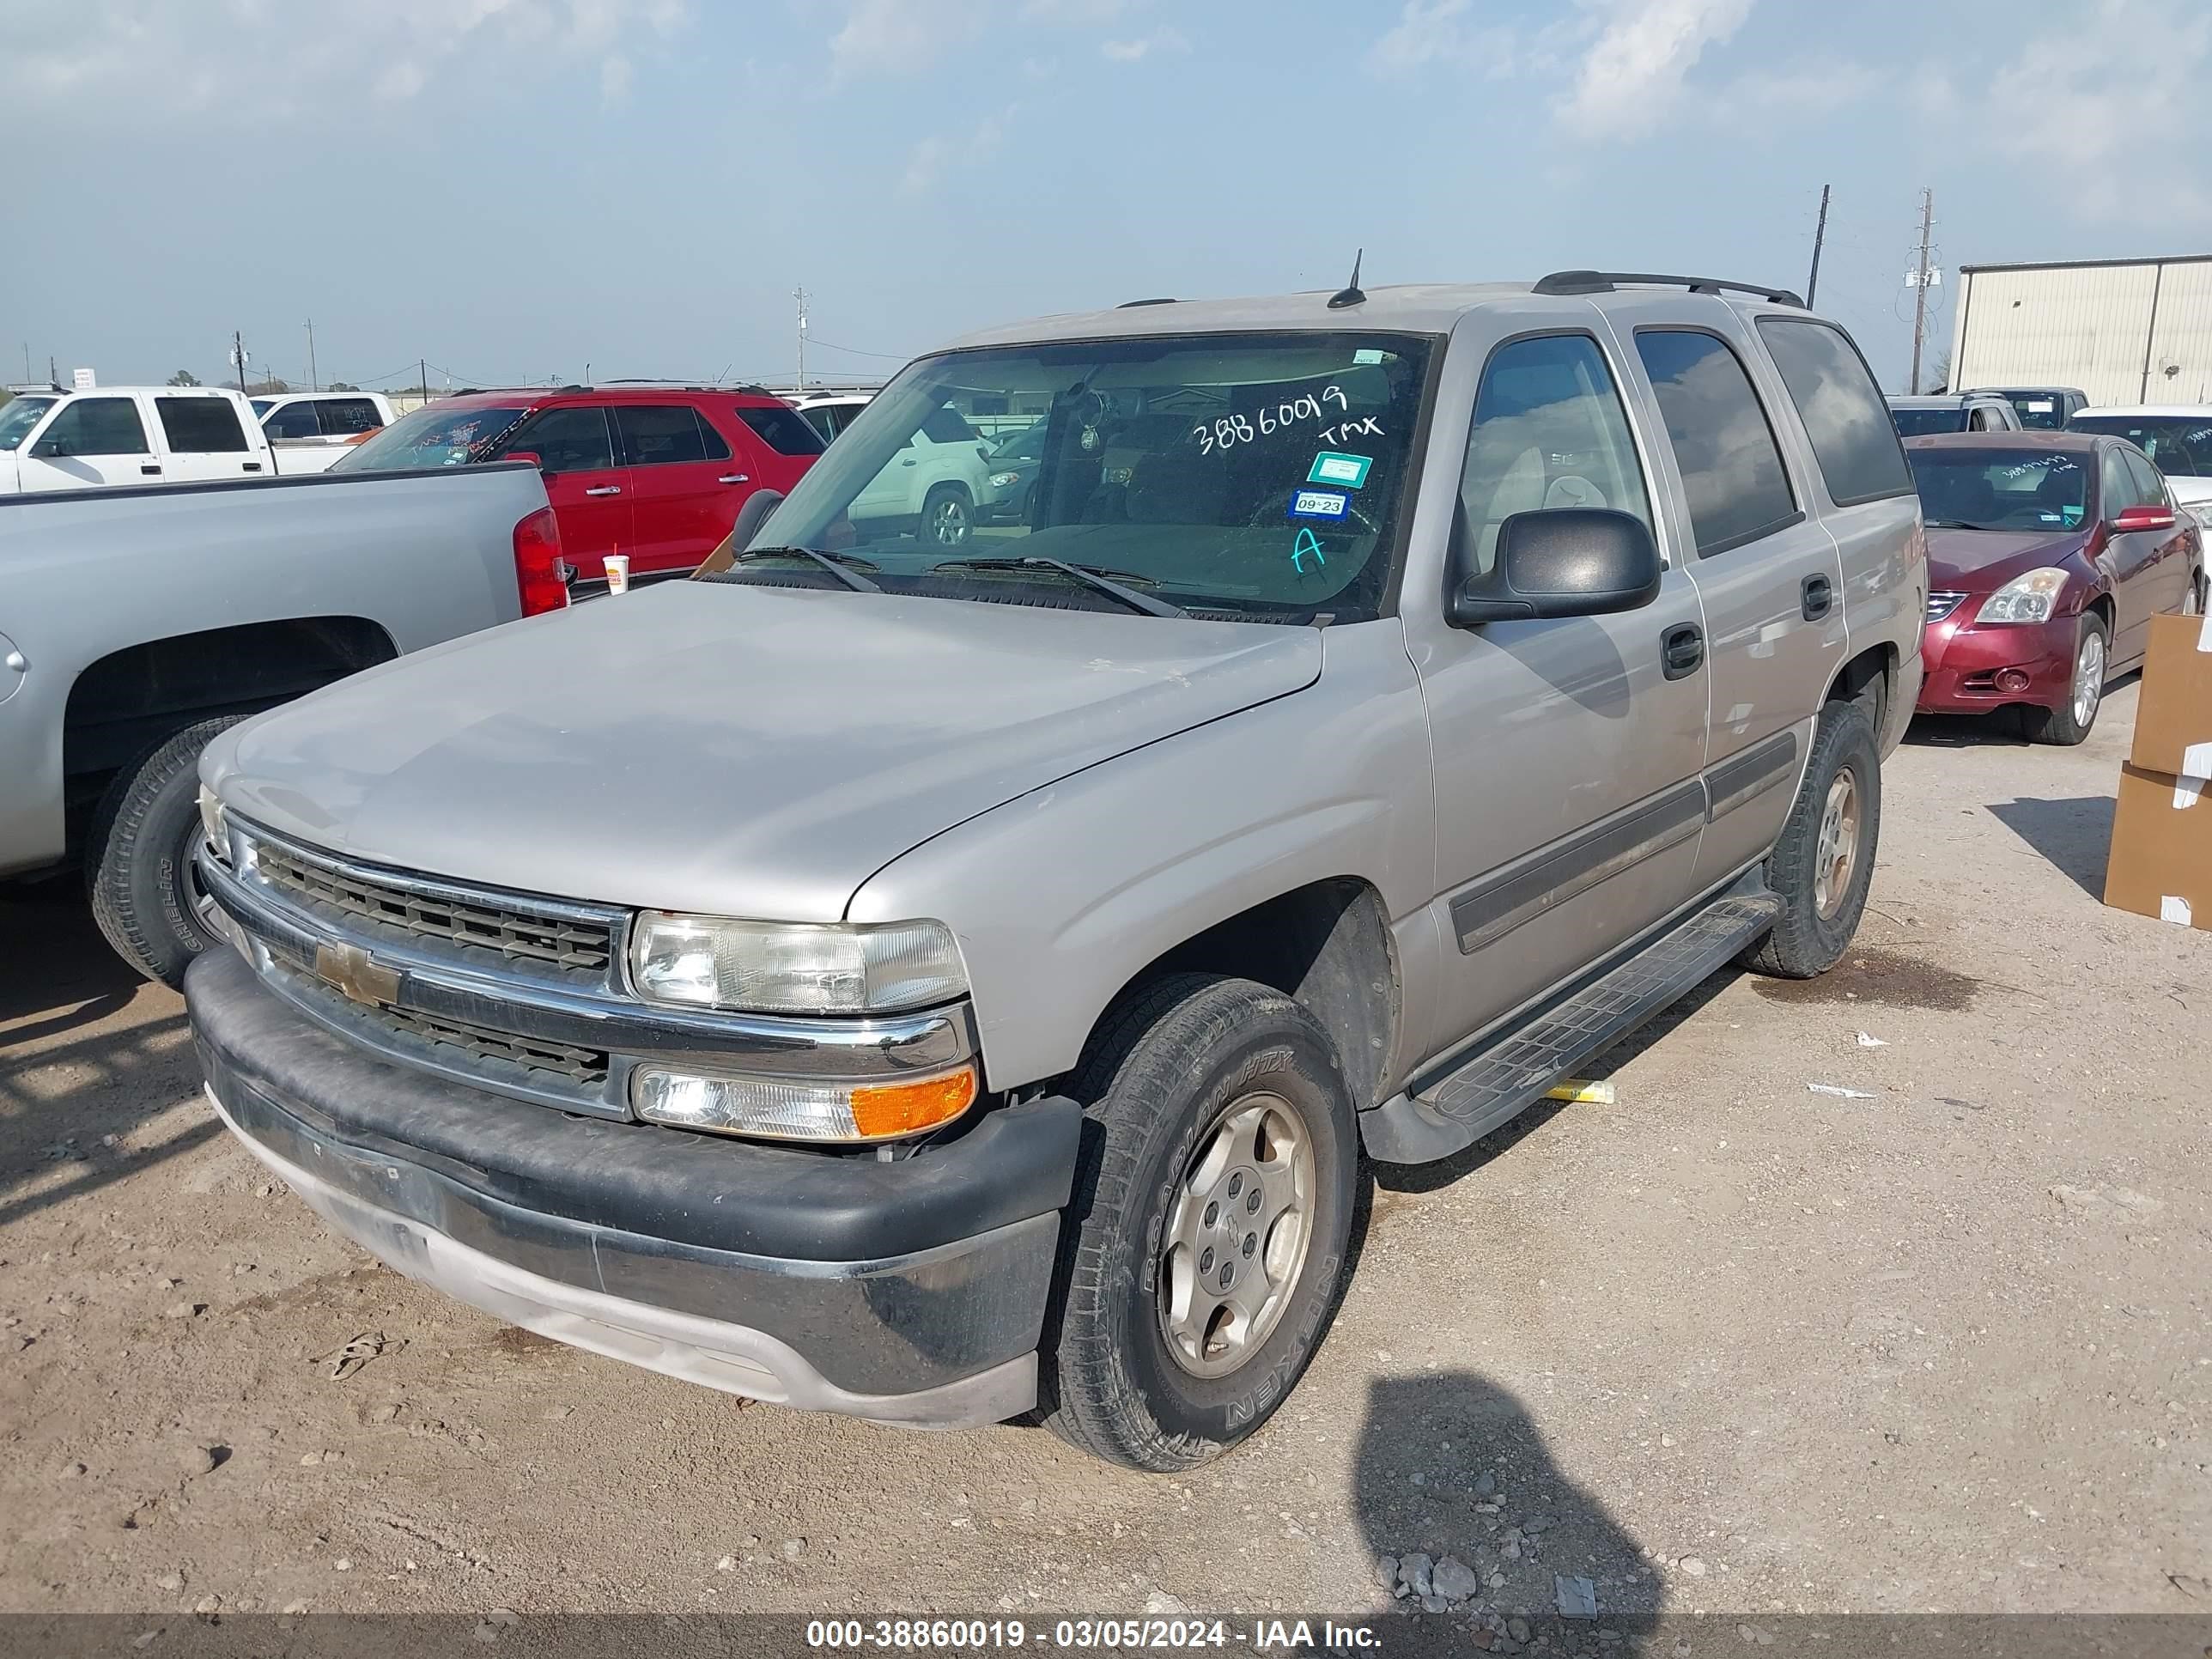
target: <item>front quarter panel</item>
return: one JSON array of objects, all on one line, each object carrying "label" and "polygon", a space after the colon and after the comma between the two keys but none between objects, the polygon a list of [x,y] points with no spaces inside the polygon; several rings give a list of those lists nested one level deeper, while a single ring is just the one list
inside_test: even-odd
[{"label": "front quarter panel", "polygon": [[[1427,720],[1398,621],[1389,618],[1327,630],[1323,672],[1314,686],[1108,760],[963,823],[894,860],[860,886],[848,910],[855,921],[935,917],[952,927],[966,960],[990,1087],[1011,1089],[1066,1072],[1115,995],[1153,960],[1218,922],[1306,884],[1346,875],[1364,878],[1379,892],[1395,933],[1404,1006],[1399,1031],[1425,1029],[1431,975],[1408,963],[1431,891],[1434,835]],[[1389,1066],[1394,1079],[1407,1060],[1394,1054]]]}]

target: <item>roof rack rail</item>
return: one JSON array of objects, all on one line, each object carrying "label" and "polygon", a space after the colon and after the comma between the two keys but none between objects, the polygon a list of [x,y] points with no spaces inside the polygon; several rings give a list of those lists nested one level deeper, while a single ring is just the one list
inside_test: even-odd
[{"label": "roof rack rail", "polygon": [[1115,308],[1136,308],[1176,303],[1179,302],[1171,296],[1133,300],[1119,303]]},{"label": "roof rack rail", "polygon": [[1716,278],[1663,274],[1575,270],[1553,272],[1534,283],[1533,292],[1548,295],[1583,295],[1613,292],[1621,284],[1643,284],[1686,288],[1692,293],[1712,295],[1732,292],[1753,295],[1776,303],[1805,309],[1805,301],[1793,291]]}]

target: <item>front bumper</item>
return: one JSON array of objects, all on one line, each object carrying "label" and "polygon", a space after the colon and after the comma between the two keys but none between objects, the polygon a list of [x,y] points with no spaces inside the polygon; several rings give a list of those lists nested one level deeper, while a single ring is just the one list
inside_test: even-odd
[{"label": "front bumper", "polygon": [[[1984,713],[2008,705],[2026,704],[2057,709],[2070,696],[2079,616],[2066,615],[2040,624],[1975,624],[1971,618],[1984,596],[1973,594],[1962,602],[1949,617],[1926,629],[1922,647],[1925,670],[1916,708],[1921,713]],[[2014,669],[2026,677],[2027,684],[2008,689],[1997,684],[1998,674]]]},{"label": "front bumper", "polygon": [[571,1116],[386,1062],[326,1031],[265,988],[235,951],[218,948],[195,963],[185,981],[188,1007],[210,1096],[227,1126],[333,1226],[398,1270],[506,1321],[591,1351],[746,1397],[918,1427],[968,1427],[1016,1416],[1035,1404],[1037,1346],[1075,1156],[1081,1112],[1067,1099],[1039,1100],[981,1115],[954,1138],[893,1161],[724,1140],[655,1126]]}]

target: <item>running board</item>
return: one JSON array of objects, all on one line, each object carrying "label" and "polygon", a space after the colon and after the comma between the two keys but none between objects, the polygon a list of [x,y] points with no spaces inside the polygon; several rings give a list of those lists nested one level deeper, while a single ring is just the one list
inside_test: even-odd
[{"label": "running board", "polygon": [[1763,891],[1722,897],[1695,913],[1614,968],[1528,1022],[1504,1031],[1441,1079],[1414,1094],[1401,1094],[1361,1116],[1362,1135],[1369,1157],[1391,1164],[1420,1164],[1450,1156],[1518,1115],[1584,1065],[1727,964],[1771,927],[1781,908],[1778,898]]}]

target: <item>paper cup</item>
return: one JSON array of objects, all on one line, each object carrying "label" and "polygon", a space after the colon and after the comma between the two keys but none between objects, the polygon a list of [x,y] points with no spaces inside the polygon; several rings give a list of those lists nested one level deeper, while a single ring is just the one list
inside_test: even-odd
[{"label": "paper cup", "polygon": [[628,591],[629,561],[628,556],[611,555],[606,556],[605,562],[609,593],[622,594]]}]

